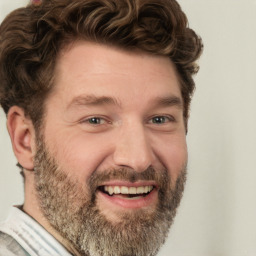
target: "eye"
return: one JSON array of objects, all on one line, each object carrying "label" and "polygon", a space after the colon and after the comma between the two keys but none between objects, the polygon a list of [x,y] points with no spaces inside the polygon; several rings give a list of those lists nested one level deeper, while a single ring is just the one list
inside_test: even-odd
[{"label": "eye", "polygon": [[175,119],[169,116],[156,116],[152,118],[150,122],[150,123],[157,124],[164,124],[169,122],[173,122],[174,120]]},{"label": "eye", "polygon": [[86,117],[80,120],[79,123],[83,131],[85,131],[93,133],[103,132],[111,128],[112,127],[111,125],[112,123],[110,118],[103,116],[88,116],[90,117]]},{"label": "eye", "polygon": [[90,117],[85,118],[80,121],[81,124],[86,124],[90,126],[101,126],[107,124],[108,124],[111,122],[106,119],[108,118],[97,116],[92,116]]},{"label": "eye", "polygon": [[99,117],[92,117],[86,120],[89,124],[98,125],[105,123],[105,120]]}]

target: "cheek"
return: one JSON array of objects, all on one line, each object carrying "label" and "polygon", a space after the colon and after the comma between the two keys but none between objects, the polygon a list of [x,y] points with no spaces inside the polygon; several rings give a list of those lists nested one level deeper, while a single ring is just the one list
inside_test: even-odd
[{"label": "cheek", "polygon": [[100,136],[96,134],[87,134],[79,132],[75,133],[67,133],[63,131],[57,134],[59,135],[54,137],[48,143],[50,146],[50,150],[56,158],[57,162],[61,169],[69,175],[75,176],[79,180],[87,180],[90,176],[98,167],[103,161],[108,154],[109,149],[110,151],[109,143],[104,135],[104,139]]},{"label": "cheek", "polygon": [[188,155],[187,154],[187,149],[186,138],[183,134],[179,136],[170,136],[161,141],[161,144],[159,141],[157,152],[158,152],[158,156],[161,161],[168,170],[170,174],[171,178],[173,184],[175,184],[178,177],[182,170],[186,167]]}]

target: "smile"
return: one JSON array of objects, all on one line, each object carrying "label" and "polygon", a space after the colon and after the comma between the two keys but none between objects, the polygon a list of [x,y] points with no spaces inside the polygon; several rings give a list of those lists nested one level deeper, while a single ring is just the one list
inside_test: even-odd
[{"label": "smile", "polygon": [[118,195],[129,197],[147,196],[154,188],[153,186],[142,186],[136,187],[118,186],[104,186],[100,187],[100,189],[102,192],[106,193],[111,196]]},{"label": "smile", "polygon": [[98,189],[98,193],[99,199],[101,199],[103,203],[108,208],[110,204],[116,207],[135,209],[136,208],[141,208],[155,205],[157,201],[158,189],[154,182],[143,182],[133,183],[118,181],[113,181],[108,184],[101,185]]}]

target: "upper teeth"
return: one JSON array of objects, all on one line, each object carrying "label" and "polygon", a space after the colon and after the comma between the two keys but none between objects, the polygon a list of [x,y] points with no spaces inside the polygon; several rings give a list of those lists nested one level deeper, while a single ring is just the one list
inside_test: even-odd
[{"label": "upper teeth", "polygon": [[109,193],[110,195],[115,194],[141,194],[151,192],[153,190],[153,186],[147,186],[135,187],[117,186],[104,186],[104,191]]}]

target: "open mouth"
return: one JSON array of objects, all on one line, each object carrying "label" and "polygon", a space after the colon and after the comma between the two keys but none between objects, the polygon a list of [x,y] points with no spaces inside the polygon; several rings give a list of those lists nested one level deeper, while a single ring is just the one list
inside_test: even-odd
[{"label": "open mouth", "polygon": [[129,187],[125,186],[101,186],[97,189],[103,193],[108,195],[109,196],[113,197],[130,198],[134,198],[134,199],[138,198],[145,197],[151,193],[154,189],[154,186],[150,186]]}]

